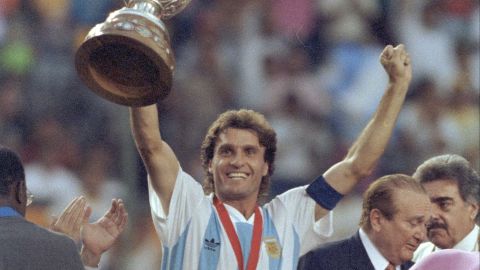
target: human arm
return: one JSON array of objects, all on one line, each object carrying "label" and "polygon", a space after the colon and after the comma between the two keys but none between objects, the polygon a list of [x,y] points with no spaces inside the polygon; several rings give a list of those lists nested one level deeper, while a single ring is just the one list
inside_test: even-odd
[{"label": "human arm", "polygon": [[[393,130],[396,121],[404,101],[412,75],[412,71],[410,59],[403,45],[399,45],[395,48],[389,44],[383,51],[380,57],[380,61],[389,77],[388,85],[377,109],[373,116],[360,135],[351,147],[344,159],[327,170],[323,176],[327,184],[337,192],[344,195],[351,191],[356,184],[363,178],[371,174],[386,147]],[[325,215],[329,210],[317,203],[315,211],[315,219],[317,220]]]},{"label": "human arm", "polygon": [[136,146],[146,168],[149,178],[152,187],[159,197],[165,213],[168,214],[168,209],[175,184],[175,182],[179,169],[179,163],[174,153],[168,144],[163,141],[161,137],[157,106],[154,105],[142,107],[130,107],[130,119],[132,132]]}]

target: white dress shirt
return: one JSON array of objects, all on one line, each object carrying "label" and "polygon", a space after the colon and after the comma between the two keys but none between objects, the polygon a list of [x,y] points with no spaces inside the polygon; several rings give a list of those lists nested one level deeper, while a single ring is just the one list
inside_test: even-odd
[{"label": "white dress shirt", "polygon": [[[389,265],[389,261],[383,256],[374,244],[369,238],[367,234],[360,228],[359,231],[359,235],[363,245],[365,248],[368,256],[375,269],[376,270],[385,270],[385,268]],[[400,270],[400,266],[396,266],[395,268],[396,270]]]},{"label": "white dress shirt", "polygon": [[[480,231],[479,225],[475,225],[471,232],[465,236],[462,240],[453,247],[453,249],[457,249],[467,251],[479,251],[479,246],[478,242]],[[413,261],[416,262],[433,252],[442,249],[437,247],[431,242],[425,242],[420,245],[414,254]]]}]

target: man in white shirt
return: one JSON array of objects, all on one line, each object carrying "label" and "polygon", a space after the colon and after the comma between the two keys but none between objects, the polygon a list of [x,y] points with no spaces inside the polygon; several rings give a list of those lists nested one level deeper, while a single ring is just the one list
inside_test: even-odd
[{"label": "man in white shirt", "polygon": [[431,207],[428,196],[422,186],[409,176],[401,174],[383,176],[371,184],[364,194],[362,212],[359,231],[350,238],[327,244],[306,254],[301,260],[299,270],[328,270],[332,269],[353,270],[406,270],[413,264],[411,260],[416,249],[426,237],[425,226],[430,217]]},{"label": "man in white shirt", "polygon": [[430,242],[423,243],[415,253],[414,261],[418,261],[434,251],[442,249],[458,249],[468,251],[479,251],[479,243],[480,233],[478,224],[479,220],[480,184],[480,179],[478,174],[472,167],[466,159],[458,155],[451,154],[434,157],[426,161],[418,167],[413,177],[422,184],[428,193],[433,206],[432,218],[427,227],[427,235]]},{"label": "man in white shirt", "polygon": [[209,128],[203,143],[201,156],[206,175],[203,188],[189,175],[183,171],[172,149],[161,138],[156,105],[130,109],[132,130],[137,147],[148,173],[149,197],[154,222],[163,246],[163,256],[162,269],[250,269],[295,269],[300,256],[312,249],[331,233],[331,222],[329,213],[340,199],[354,187],[358,181],[370,174],[384,151],[405,98],[412,75],[410,59],[403,45],[395,47],[388,45],[382,53],[380,60],[389,77],[389,84],[375,114],[342,161],[334,165],[309,185],[292,189],[274,199],[262,207],[258,207],[268,188],[270,177],[273,173],[276,148],[276,133],[262,115],[250,110],[226,111]]}]

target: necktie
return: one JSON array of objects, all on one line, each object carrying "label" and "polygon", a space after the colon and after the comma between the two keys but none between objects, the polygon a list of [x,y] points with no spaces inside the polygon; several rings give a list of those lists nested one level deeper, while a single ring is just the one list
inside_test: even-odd
[{"label": "necktie", "polygon": [[395,270],[396,269],[394,265],[391,263],[389,263],[387,267],[386,266],[385,270]]}]

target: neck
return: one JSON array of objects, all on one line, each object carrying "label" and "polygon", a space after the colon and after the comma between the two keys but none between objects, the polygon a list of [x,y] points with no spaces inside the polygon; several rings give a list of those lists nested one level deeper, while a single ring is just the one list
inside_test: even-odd
[{"label": "neck", "polygon": [[252,201],[246,200],[224,200],[220,198],[219,198],[223,203],[233,207],[237,210],[247,219],[249,219],[253,214],[257,206],[257,201],[255,200],[256,201],[250,200]]},{"label": "neck", "polygon": [[362,230],[364,230],[367,236],[373,244],[377,249],[380,254],[388,261],[394,264],[395,265],[399,265],[403,263],[403,262],[398,260],[395,255],[389,252],[390,248],[388,241],[384,241],[386,240],[384,236],[376,234],[373,230],[365,230],[365,228]]},{"label": "neck", "polygon": [[[458,240],[454,243],[453,242],[450,246],[444,247],[443,247],[438,246],[443,249],[451,248],[460,249],[470,249],[470,244],[472,241],[472,235],[476,240],[476,244],[480,243],[480,232],[475,232],[475,224],[472,224],[466,233]],[[468,239],[466,238],[469,237]]]}]

